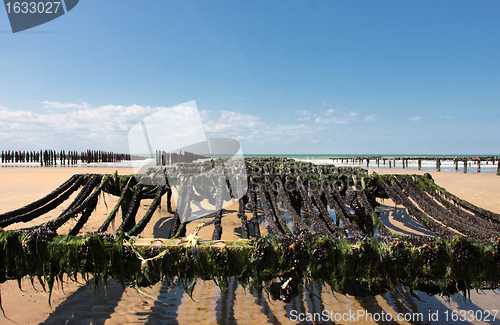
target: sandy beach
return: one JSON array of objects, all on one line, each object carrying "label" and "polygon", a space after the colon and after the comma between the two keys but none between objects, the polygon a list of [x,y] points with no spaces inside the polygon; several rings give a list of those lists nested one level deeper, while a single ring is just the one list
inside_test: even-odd
[{"label": "sandy beach", "polygon": [[[150,288],[143,288],[143,294],[132,288],[125,288],[110,279],[106,295],[102,287],[93,295],[87,285],[65,282],[63,290],[55,288],[49,306],[47,294],[35,280],[34,289],[28,279],[23,279],[21,292],[16,281],[7,281],[1,285],[2,305],[9,320],[0,316],[0,324],[12,324],[11,320],[20,324],[145,324],[186,324],[194,322],[205,324],[296,324],[291,317],[294,310],[311,313],[326,310],[336,313],[345,313],[351,311],[367,311],[371,313],[422,313],[424,317],[421,322],[405,321],[398,322],[405,324],[429,324],[428,311],[438,311],[444,324],[445,311],[461,308],[467,310],[495,310],[500,306],[499,292],[471,293],[471,301],[465,302],[462,297],[456,297],[446,303],[439,297],[431,297],[421,293],[421,302],[402,291],[400,297],[393,293],[363,298],[331,294],[327,289],[321,292],[310,286],[288,305],[280,301],[272,301],[265,296],[259,297],[253,292],[240,286],[233,280],[227,293],[222,292],[211,282],[199,282],[192,299],[179,288],[172,291],[160,283]],[[99,168],[0,168],[0,213],[12,210],[34,201],[49,193],[75,173],[108,173],[131,174],[133,169]],[[500,213],[500,176],[489,174],[442,172],[431,172],[435,182],[457,196],[485,209]],[[393,233],[432,235],[427,229],[414,221],[401,206],[396,206],[389,200],[384,200],[378,210],[383,213],[381,218]],[[140,236],[161,238],[167,236],[171,216],[166,209],[166,204],[162,204]],[[82,234],[97,229],[116,202],[116,198],[106,194],[100,200],[97,209],[82,230]],[[237,216],[238,204],[233,204],[227,208],[222,221],[223,232],[222,239],[230,240],[239,238],[240,221]],[[4,229],[11,229],[33,225],[55,217],[70,202],[71,198],[54,211],[26,224],[10,226]],[[383,170],[370,169],[370,172],[423,174],[425,171]],[[213,226],[207,224],[198,234],[205,239],[211,239]],[[152,200],[143,200],[137,216],[142,217]],[[188,234],[201,222],[210,222],[200,218],[188,225]],[[493,322],[473,321],[460,323],[485,324],[500,324],[498,319]],[[60,233],[67,231],[76,221],[62,227]],[[382,324],[386,322],[364,321],[361,323]],[[350,324],[354,322],[344,320],[336,323]],[[261,225],[262,234],[266,233],[265,225]]]}]

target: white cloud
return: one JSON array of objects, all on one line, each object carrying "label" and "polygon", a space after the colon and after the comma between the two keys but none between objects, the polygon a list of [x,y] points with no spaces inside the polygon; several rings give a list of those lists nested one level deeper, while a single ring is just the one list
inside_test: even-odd
[{"label": "white cloud", "polygon": [[447,116],[449,115],[445,116],[440,116],[440,119],[452,119],[455,117],[451,116]]},{"label": "white cloud", "polygon": [[[112,147],[119,146],[121,151],[126,150],[127,132],[132,126],[143,118],[164,108],[158,107],[145,107],[137,105],[128,106],[110,105],[92,108],[87,105],[63,104],[63,106],[73,108],[84,107],[76,110],[38,113],[27,111],[14,111],[3,108],[0,112],[0,139],[10,139],[12,143],[21,144],[28,147],[39,148],[43,146],[56,149],[61,148],[72,150],[80,150],[90,147],[97,149],[116,150]],[[58,106],[52,103],[52,107]]]},{"label": "white cloud", "polygon": [[352,111],[349,111],[345,114],[351,117],[354,117],[358,115],[358,114]]},{"label": "white cloud", "polygon": [[347,118],[339,118],[335,117],[329,118],[325,118],[317,117],[315,120],[316,123],[321,124],[346,124],[352,119],[345,117]]},{"label": "white cloud", "polygon": [[48,101],[44,101],[43,103],[45,108],[68,109],[66,108],[89,108],[89,106],[88,104],[84,102],[83,104],[65,103],[61,103],[56,101],[52,102]]},{"label": "white cloud", "polygon": [[309,112],[311,111],[303,110],[296,110],[296,114],[301,115],[313,115],[313,113]]},{"label": "white cloud", "polygon": [[423,117],[415,116],[411,116],[413,117],[409,117],[409,120],[413,122],[417,122],[423,119],[421,118]]},{"label": "white cloud", "polygon": [[333,115],[335,113],[337,113],[337,111],[333,109],[332,110],[331,108],[327,110],[325,114],[326,116]]},{"label": "white cloud", "polygon": [[284,144],[304,140],[313,140],[319,133],[323,131],[323,128],[315,126],[313,127],[306,124],[279,124],[264,122],[257,116],[235,112],[227,111],[220,111],[219,116],[211,119],[204,119],[203,124],[208,137],[227,137],[234,138],[242,142],[251,142],[280,143]]},{"label": "white cloud", "polygon": [[[56,110],[52,112],[47,108],[42,112],[36,112],[17,110],[10,110],[0,105],[0,137],[3,149],[27,148],[25,150],[38,150],[42,148],[73,150],[98,149],[119,152],[128,152],[127,134],[131,127],[145,118],[157,112],[165,110],[165,107],[154,107],[135,105],[128,106],[116,105],[106,105],[94,108],[86,104],[62,104],[58,106],[55,102],[50,102],[51,108],[73,108],[68,110]],[[200,111],[203,127],[208,137],[227,137],[236,139],[243,143],[253,145],[259,148],[263,145],[273,145],[294,144],[299,142],[310,143],[328,129],[320,125],[303,123],[291,124],[280,124],[268,120],[264,121],[258,116],[231,111]],[[170,125],[164,125],[166,132],[172,130],[172,126],[184,121],[186,113],[182,108],[173,108],[169,114]],[[302,115],[303,118],[314,119],[314,113],[306,111],[308,115]]]},{"label": "white cloud", "polygon": [[375,114],[371,114],[367,116],[366,116],[364,120],[367,122],[375,120],[379,119],[378,118]]}]

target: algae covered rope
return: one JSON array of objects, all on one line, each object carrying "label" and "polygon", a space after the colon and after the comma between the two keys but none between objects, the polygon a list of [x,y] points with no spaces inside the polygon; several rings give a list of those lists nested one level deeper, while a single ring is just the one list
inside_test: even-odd
[{"label": "algae covered rope", "polygon": [[313,234],[316,233],[313,229],[304,223],[304,222],[293,206],[291,202],[289,197],[285,191],[284,187],[282,182],[277,182],[278,187],[277,185],[278,194],[279,194],[286,209],[290,215],[291,215],[294,227],[299,231],[308,231]]},{"label": "algae covered rope", "polygon": [[321,199],[320,195],[316,189],[312,190],[311,189],[311,193],[313,198],[316,203],[316,205],[318,208],[323,221],[326,222],[327,227],[340,238],[345,237],[345,234],[341,228],[336,225],[333,221]]},{"label": "algae covered rope", "polygon": [[22,222],[26,222],[30,221],[47,213],[53,210],[70,197],[72,193],[78,189],[83,181],[85,175],[78,175],[77,179],[75,180],[69,188],[53,200],[42,206],[36,209],[30,211],[25,214],[15,216],[11,218],[4,220],[0,221],[0,227],[6,227],[14,223]]},{"label": "algae covered rope", "polygon": [[241,222],[241,229],[242,229],[241,233],[241,237],[244,239],[249,239],[249,230],[247,218],[245,211],[245,206],[247,202],[248,204],[248,196],[246,193],[242,198],[238,199],[238,217],[240,218]]},{"label": "algae covered rope", "polygon": [[259,193],[258,193],[261,205],[263,209],[266,219],[269,223],[272,233],[276,235],[284,233],[280,226],[277,223],[275,218],[270,208],[266,197],[266,193],[262,185],[258,185]]},{"label": "algae covered rope", "polygon": [[134,176],[130,176],[126,184],[121,193],[120,197],[117,202],[115,206],[111,212],[103,223],[98,230],[98,232],[105,232],[108,228],[110,224],[115,218],[118,210],[122,204],[130,189],[129,185],[133,177]]},{"label": "algae covered rope", "polygon": [[255,237],[261,237],[260,228],[258,217],[257,206],[257,200],[256,193],[255,189],[252,187],[249,187],[253,185],[249,185],[248,194],[250,197],[250,199],[252,207],[252,211],[253,217],[251,221],[254,229],[254,233]]},{"label": "algae covered rope", "polygon": [[70,211],[75,207],[79,205],[91,194],[93,189],[97,186],[98,182],[102,180],[102,175],[94,174],[93,174],[89,176],[87,181],[76,197],[70,204],[61,214],[62,216]]},{"label": "algae covered rope", "polygon": [[132,199],[132,201],[122,222],[118,228],[116,232],[128,232],[135,224],[135,217],[137,213],[142,198],[142,194],[143,184],[140,183],[135,186],[135,193]]},{"label": "algae covered rope", "polygon": [[362,232],[357,225],[352,224],[346,217],[344,214],[343,210],[340,206],[339,202],[336,201],[332,195],[330,191],[330,188],[331,187],[327,186],[324,188],[324,192],[331,209],[334,209],[337,219],[342,221],[342,229],[350,230],[355,238],[359,238],[363,237],[363,233]]},{"label": "algae covered rope", "polygon": [[492,222],[490,219],[486,219],[481,216],[474,215],[465,210],[458,207],[450,201],[445,198],[435,191],[430,194],[447,209],[455,215],[457,215],[463,220],[470,223],[474,223],[478,226],[485,229],[493,233],[491,235],[497,234],[500,230],[500,224],[496,222]]},{"label": "algae covered rope", "polygon": [[313,222],[322,234],[328,236],[332,236],[332,234],[328,229],[326,225],[319,217],[312,205],[312,201],[305,189],[303,184],[297,178],[297,185],[300,194],[305,203],[306,210],[307,210]]},{"label": "algae covered rope", "polygon": [[465,200],[459,198],[453,194],[445,190],[442,191],[443,195],[447,198],[451,200],[456,204],[469,211],[476,213],[481,216],[485,219],[488,219],[496,222],[500,222],[500,214],[484,209],[481,208]]},{"label": "algae covered rope", "polygon": [[189,245],[176,245],[178,241],[166,240],[152,251],[150,241],[122,244],[123,238],[106,238],[96,234],[88,237],[57,236],[50,238],[40,238],[38,250],[33,250],[23,243],[23,236],[16,231],[0,231],[0,275],[6,279],[20,279],[26,275],[44,278],[49,285],[49,292],[58,276],[69,275],[72,280],[80,273],[86,280],[91,273],[98,282],[110,275],[120,283],[127,282],[135,287],[152,285],[159,281],[187,283],[195,283],[199,279],[215,279],[217,285],[224,285],[233,275],[241,284],[248,284],[259,292],[270,289],[267,284],[276,280],[285,288],[284,279],[294,278],[299,286],[312,281],[328,284],[333,291],[359,296],[379,294],[391,289],[390,283],[403,285],[411,290],[420,290],[431,295],[440,294],[449,295],[459,291],[465,294],[472,288],[498,288],[500,270],[496,257],[500,252],[500,241],[481,243],[458,236],[451,240],[436,238],[415,237],[389,238],[354,241],[304,233],[261,238],[253,244],[248,241],[227,241],[223,252],[211,242],[198,242],[195,254]]},{"label": "algae covered rope", "polygon": [[0,214],[0,220],[6,220],[17,216],[26,214],[45,205],[56,198],[62,193],[69,189],[72,185],[80,179],[83,175],[79,174],[75,174],[56,189],[44,197],[21,208],[11,211]]},{"label": "algae covered rope", "polygon": [[69,232],[68,235],[73,236],[77,236],[81,229],[87,222],[92,213],[96,208],[101,188],[99,188],[94,192],[98,194],[89,197],[89,201],[87,206],[86,207],[82,212],[82,214],[77,223]]},{"label": "algae covered rope", "polygon": [[[284,233],[291,233],[291,231],[288,227],[279,207],[274,192],[273,188],[270,182],[269,183],[267,178],[265,183],[267,191],[267,192],[271,202],[275,216],[276,216],[280,226]],[[281,181],[277,178],[274,179],[279,181]]]},{"label": "algae covered rope", "polygon": [[404,206],[408,211],[409,214],[431,231],[442,237],[446,238],[450,238],[456,235],[457,233],[440,224],[435,221],[427,216],[424,212],[414,205],[398,186],[397,184],[391,185],[384,181],[383,180],[382,185],[386,194],[393,200],[395,204]]},{"label": "algae covered rope", "polygon": [[489,235],[478,229],[472,224],[466,224],[460,223],[460,221],[442,206],[436,203],[428,193],[422,190],[419,186],[403,177],[398,180],[402,181],[410,197],[423,209],[425,213],[441,222],[446,226],[455,230],[467,236],[483,239],[491,237]]},{"label": "algae covered rope", "polygon": [[155,197],[151,205],[146,213],[136,226],[133,227],[129,234],[131,236],[135,236],[141,233],[149,222],[155,212],[161,201],[162,196],[165,194],[166,190],[166,186],[158,186],[157,189]]},{"label": "algae covered rope", "polygon": [[223,230],[221,222],[222,217],[223,213],[222,209],[223,203],[223,192],[222,185],[223,181],[219,175],[215,178],[217,179],[216,186],[217,186],[216,191],[216,209],[214,221],[214,230],[212,234],[212,240],[220,240],[222,235]]},{"label": "algae covered rope", "polygon": [[[91,176],[90,180],[87,183],[77,196],[70,206],[59,215],[56,219],[48,221],[44,225],[54,231],[55,231],[71,218],[74,217],[88,207],[99,194],[100,190],[92,192],[92,190],[96,187],[98,182],[102,180],[102,175],[95,174]],[[103,185],[101,182],[101,186]]]},{"label": "algae covered rope", "polygon": [[382,236],[390,236],[393,234],[392,233],[383,222],[379,219],[379,215],[374,211],[367,197],[364,189],[360,188],[358,190],[358,198],[365,210],[366,215],[371,217],[372,222],[373,226],[377,229]]},{"label": "algae covered rope", "polygon": [[101,183],[88,199],[88,202],[86,202],[85,207],[80,218],[77,223],[70,231],[67,235],[76,236],[88,220],[90,216],[95,209],[97,205],[99,196],[104,185],[108,179],[110,175],[105,175],[102,180]]}]

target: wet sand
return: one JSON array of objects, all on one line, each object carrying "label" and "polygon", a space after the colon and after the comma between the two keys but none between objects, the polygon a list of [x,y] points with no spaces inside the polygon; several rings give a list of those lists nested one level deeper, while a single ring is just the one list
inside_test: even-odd
[{"label": "wet sand", "polygon": [[[487,310],[500,309],[500,292],[471,293],[471,301],[464,302],[461,296],[454,297],[449,303],[436,296],[431,297],[420,292],[421,302],[401,290],[401,296],[391,293],[373,297],[354,297],[337,294],[333,296],[328,289],[321,292],[311,286],[305,286],[303,292],[289,304],[268,299],[265,294],[261,297],[247,288],[243,288],[234,281],[230,284],[228,292],[222,292],[211,282],[199,281],[193,295],[193,300],[179,288],[172,290],[160,283],[152,287],[143,289],[144,295],[131,288],[125,288],[113,281],[109,282],[106,296],[102,288],[93,295],[87,285],[69,283],[64,285],[64,291],[55,288],[49,306],[47,293],[40,291],[41,287],[35,280],[35,291],[28,279],[24,279],[22,292],[15,281],[8,281],[2,285],[2,304],[8,318],[20,324],[145,324],[186,324],[194,322],[205,324],[296,324],[300,322],[293,321],[295,313],[320,313],[326,310],[329,316],[345,317],[351,314],[370,312],[376,317],[382,313],[390,313],[395,318],[398,313],[422,313],[423,321],[397,321],[403,324],[452,324],[450,311],[459,308],[467,310]],[[75,173],[112,173],[117,169],[95,168],[0,168],[0,213],[14,209],[36,200],[50,192]],[[500,177],[492,174],[468,174],[448,172],[431,172],[436,183],[463,199],[494,212],[500,213]],[[432,235],[429,231],[411,218],[402,207],[396,206],[389,200],[385,200],[379,210],[383,212],[382,219],[394,233],[416,233]],[[162,205],[141,235],[145,237],[164,237],[170,227],[171,214],[166,211],[166,203]],[[237,204],[228,207],[222,220],[223,232],[222,239],[237,239],[240,234],[240,223],[237,217]],[[102,200],[82,232],[96,230],[117,200],[106,193],[104,197],[107,207]],[[202,238],[210,240],[213,228],[207,218],[194,221],[188,226],[188,234],[201,221],[208,223],[199,233]],[[389,322],[371,320],[365,316],[360,318],[349,318],[335,322],[341,324],[365,323],[370,324],[384,324]],[[379,173],[423,173],[412,170],[384,170]],[[147,209],[151,200],[144,200],[138,213],[138,219]],[[467,321],[460,324],[500,324],[499,320],[489,322]],[[438,322],[429,322],[429,309],[433,313],[438,313]],[[119,174],[132,174],[132,169],[118,169]],[[63,209],[64,205],[52,214],[42,218],[53,218]],[[12,322],[0,316],[0,324],[12,324]],[[445,322],[446,310],[449,314],[449,322]],[[261,225],[261,232],[266,233],[265,225]],[[61,231],[69,229],[69,225]],[[32,222],[21,227],[36,223]]]}]

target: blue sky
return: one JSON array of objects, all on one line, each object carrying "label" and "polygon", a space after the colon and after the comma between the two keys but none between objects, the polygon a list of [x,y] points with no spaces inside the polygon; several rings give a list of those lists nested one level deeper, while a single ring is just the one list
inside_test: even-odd
[{"label": "blue sky", "polygon": [[127,130],[143,118],[160,109],[195,100],[208,136],[239,138],[245,153],[378,154],[500,154],[498,127],[500,119],[500,3],[495,1],[258,1],[82,0],[72,11],[57,19],[24,32],[12,34],[5,9],[0,11],[0,149],[33,150],[47,148],[73,150],[95,149],[127,151]]}]

